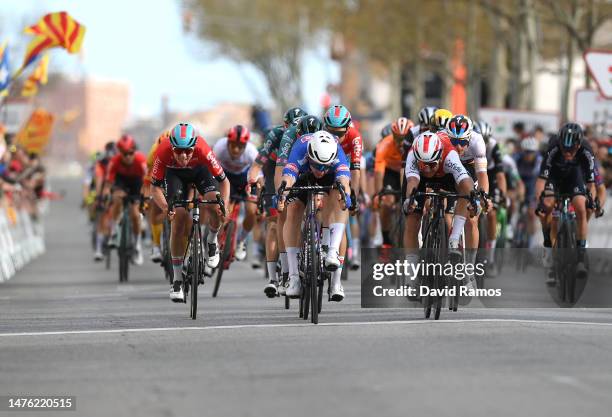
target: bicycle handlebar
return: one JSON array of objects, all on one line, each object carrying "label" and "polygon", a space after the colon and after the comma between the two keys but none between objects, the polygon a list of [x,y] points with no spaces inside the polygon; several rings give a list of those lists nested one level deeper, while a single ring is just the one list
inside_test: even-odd
[{"label": "bicycle handlebar", "polygon": [[224,216],[226,215],[225,206],[222,197],[221,199],[221,194],[217,191],[215,200],[210,200],[202,199],[198,197],[194,197],[193,199],[183,200],[175,199],[170,202],[168,210],[171,211],[175,207],[182,207],[186,208],[191,205],[210,204],[218,204]]}]

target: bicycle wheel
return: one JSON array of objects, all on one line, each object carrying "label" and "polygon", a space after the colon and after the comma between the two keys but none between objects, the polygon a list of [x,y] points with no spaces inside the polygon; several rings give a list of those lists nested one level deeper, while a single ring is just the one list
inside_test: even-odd
[{"label": "bicycle wheel", "polygon": [[578,261],[577,256],[576,233],[576,223],[572,220],[568,220],[567,224],[568,232],[568,246],[566,262],[567,267],[566,270],[566,296],[568,302],[572,304],[575,302],[576,276],[576,266]]},{"label": "bicycle wheel", "polygon": [[192,234],[191,251],[191,285],[190,308],[190,317],[195,321],[197,314],[198,292],[198,287],[201,270],[201,257],[200,255],[201,251],[200,230],[197,224],[195,224]]},{"label": "bicycle wheel", "polygon": [[[426,220],[425,228],[421,230],[423,230],[423,248],[425,248],[426,254],[426,263],[432,262],[432,253],[433,229],[432,227],[433,223],[429,218],[429,215],[424,220],[424,224]],[[429,294],[423,296],[421,300],[424,310],[424,316],[427,320],[431,315],[432,303],[432,298]],[[429,277],[423,277],[422,279],[427,281],[429,287],[430,281]]]},{"label": "bicycle wheel", "polygon": [[130,254],[130,246],[131,226],[130,217],[126,210],[124,210],[121,221],[120,232],[121,236],[120,236],[118,252],[119,256],[119,282],[128,282],[128,277]]},{"label": "bicycle wheel", "polygon": [[566,257],[568,256],[569,238],[566,221],[562,220],[560,226],[557,236],[555,247],[553,252],[555,273],[557,280],[557,294],[561,302],[565,302],[567,296],[566,289],[567,291],[566,281],[568,277],[567,270],[569,266],[566,261]]},{"label": "bicycle wheel", "polygon": [[[447,235],[448,237],[446,222],[442,219],[436,219],[434,222],[434,228],[435,236],[433,248],[434,250],[434,260],[435,264],[443,265],[447,260]],[[439,320],[445,297],[441,295],[440,296],[438,291],[446,287],[446,278],[443,274],[439,275],[434,275],[434,288],[436,291],[436,295],[434,299],[434,306],[435,308],[434,319]]]},{"label": "bicycle wheel", "polygon": [[309,285],[311,306],[311,322],[314,324],[318,324],[319,303],[319,296],[318,292],[319,284],[319,278],[321,271],[321,259],[319,247],[319,239],[317,231],[318,229],[316,222],[315,217],[311,216],[309,221],[310,225],[309,229],[310,234],[309,243],[310,251],[309,256],[310,264],[308,269],[309,273],[306,280],[309,281]]},{"label": "bicycle wheel", "polygon": [[219,249],[221,257],[216,273],[215,282],[212,295],[213,297],[217,296],[220,284],[224,270],[229,266],[229,258],[231,251],[232,242],[233,236],[235,229],[235,223],[231,220],[224,226],[219,238],[219,242],[221,246]]},{"label": "bicycle wheel", "polygon": [[166,219],[163,224],[161,241],[162,245],[162,264],[164,271],[165,276],[168,282],[172,284],[173,280],[173,272],[171,260],[170,245],[170,222]]}]

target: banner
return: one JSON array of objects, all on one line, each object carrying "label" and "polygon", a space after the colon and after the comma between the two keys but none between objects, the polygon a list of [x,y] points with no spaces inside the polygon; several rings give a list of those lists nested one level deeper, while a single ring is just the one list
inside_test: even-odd
[{"label": "banner", "polygon": [[17,135],[17,143],[25,148],[28,153],[40,153],[48,143],[51,133],[54,120],[54,115],[39,107],[38,109],[34,110],[26,124]]}]

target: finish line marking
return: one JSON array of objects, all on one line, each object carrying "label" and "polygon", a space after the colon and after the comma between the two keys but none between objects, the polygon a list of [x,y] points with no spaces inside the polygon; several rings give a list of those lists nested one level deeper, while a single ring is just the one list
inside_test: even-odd
[{"label": "finish line marking", "polygon": [[562,325],[584,325],[612,327],[612,323],[568,321],[529,320],[512,319],[460,319],[456,320],[436,320],[390,321],[362,322],[349,322],[321,323],[314,325],[307,323],[283,324],[251,324],[241,325],[207,326],[148,328],[119,329],[84,330],[68,331],[33,332],[11,333],[0,333],[0,337],[37,336],[72,335],[95,334],[134,333],[186,331],[227,330],[232,329],[284,328],[299,327],[312,327],[310,328],[336,326],[343,327],[360,326],[383,325],[420,325],[440,323],[510,323],[537,324]]}]

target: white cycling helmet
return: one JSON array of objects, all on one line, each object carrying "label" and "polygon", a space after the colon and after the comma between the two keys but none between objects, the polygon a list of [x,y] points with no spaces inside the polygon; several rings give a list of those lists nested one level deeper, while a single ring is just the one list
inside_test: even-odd
[{"label": "white cycling helmet", "polygon": [[329,132],[321,130],[314,133],[308,143],[308,155],[309,159],[316,163],[327,166],[332,164],[336,158],[338,153],[338,144],[334,136]]},{"label": "white cycling helmet", "polygon": [[522,140],[520,145],[521,149],[522,150],[526,152],[537,152],[539,149],[539,144],[538,140],[533,137],[528,137]]},{"label": "white cycling helmet", "polygon": [[438,162],[441,157],[443,149],[442,141],[436,133],[428,132],[424,132],[416,138],[412,146],[414,154],[417,160],[426,163]]}]

